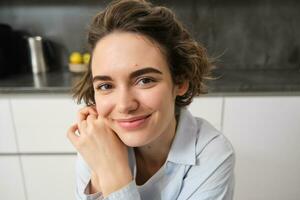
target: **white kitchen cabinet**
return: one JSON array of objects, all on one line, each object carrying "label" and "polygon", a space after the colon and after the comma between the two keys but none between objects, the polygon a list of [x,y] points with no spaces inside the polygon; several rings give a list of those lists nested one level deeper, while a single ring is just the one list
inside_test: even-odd
[{"label": "white kitchen cabinet", "polygon": [[32,155],[34,156],[26,155],[22,155],[21,158],[23,166],[24,171],[25,183],[27,191],[28,200],[71,200],[75,199],[75,165],[76,155]]},{"label": "white kitchen cabinet", "polygon": [[236,177],[235,200],[264,200],[268,199],[277,200],[298,200],[300,196],[300,177],[299,173],[300,165],[300,97],[278,97],[274,96],[266,97],[251,97],[226,97],[225,102],[223,132],[231,140],[236,152]]},{"label": "white kitchen cabinet", "polygon": [[8,98],[0,98],[0,153],[13,153],[17,152],[17,148],[13,123],[13,118],[11,112],[10,103]]},{"label": "white kitchen cabinet", "polygon": [[0,158],[0,199],[7,200],[13,199],[16,200],[26,200],[25,191],[23,184],[23,180],[21,171],[21,167],[18,156],[9,156],[1,155]]},{"label": "white kitchen cabinet", "polygon": [[194,98],[193,102],[190,104],[188,108],[194,116],[200,117],[205,119],[211,123],[213,125],[219,130],[221,130],[222,120],[222,109],[223,97],[196,97],[198,98]]},{"label": "white kitchen cabinet", "polygon": [[67,138],[66,135],[68,129],[76,120],[76,115],[79,108],[69,96],[60,95],[21,95],[23,96],[11,98],[12,109],[16,130],[19,148],[20,152],[76,152]]}]

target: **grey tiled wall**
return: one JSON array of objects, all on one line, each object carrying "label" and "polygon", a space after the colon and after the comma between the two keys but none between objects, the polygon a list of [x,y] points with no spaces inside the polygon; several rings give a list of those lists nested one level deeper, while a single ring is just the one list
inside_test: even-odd
[{"label": "grey tiled wall", "polygon": [[[218,65],[228,69],[300,69],[300,1],[294,0],[260,0],[229,0],[225,1],[217,0],[187,0],[183,1],[175,0],[157,0],[152,2],[171,7],[191,31],[195,38],[206,46],[210,55],[219,58]],[[85,35],[87,25],[92,16],[104,7],[105,3],[93,0],[85,1],[67,1],[63,4],[59,1],[28,1],[32,3],[19,0],[11,1],[6,0],[7,2],[0,5],[0,23],[9,23],[16,29],[21,29],[26,30],[33,34],[45,36],[60,45],[64,60],[61,62],[66,66],[68,54],[73,50],[84,51],[85,47]]]}]

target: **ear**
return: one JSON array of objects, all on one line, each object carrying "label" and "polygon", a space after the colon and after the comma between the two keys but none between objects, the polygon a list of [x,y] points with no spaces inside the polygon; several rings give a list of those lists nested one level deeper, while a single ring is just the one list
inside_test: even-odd
[{"label": "ear", "polygon": [[178,85],[177,84],[176,92],[176,96],[182,96],[188,91],[189,87],[189,81],[185,80],[187,81],[185,81],[182,83]]}]

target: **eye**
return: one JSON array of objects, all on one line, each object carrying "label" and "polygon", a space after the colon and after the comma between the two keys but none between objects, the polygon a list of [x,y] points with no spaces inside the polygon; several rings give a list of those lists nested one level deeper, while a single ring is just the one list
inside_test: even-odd
[{"label": "eye", "polygon": [[137,84],[140,85],[145,85],[155,82],[155,80],[151,78],[147,77],[143,77],[143,78],[138,79]]},{"label": "eye", "polygon": [[107,83],[104,83],[99,85],[95,88],[98,90],[105,91],[112,89],[112,85]]}]

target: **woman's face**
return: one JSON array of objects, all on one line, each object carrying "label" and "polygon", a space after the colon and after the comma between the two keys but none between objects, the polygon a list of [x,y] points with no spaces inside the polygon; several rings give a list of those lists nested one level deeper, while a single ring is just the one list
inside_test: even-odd
[{"label": "woman's face", "polygon": [[139,34],[123,32],[116,32],[108,35],[101,39],[97,44],[94,50],[92,60],[92,65],[93,85],[95,92],[95,99],[97,111],[100,116],[104,118],[105,122],[110,128],[114,130],[121,140],[127,145],[133,147],[143,146],[163,137],[166,134],[174,134],[169,132],[173,130],[176,124],[174,112],[175,101],[176,95],[183,95],[187,88],[173,85],[171,75],[165,57],[157,46],[145,37]]}]

